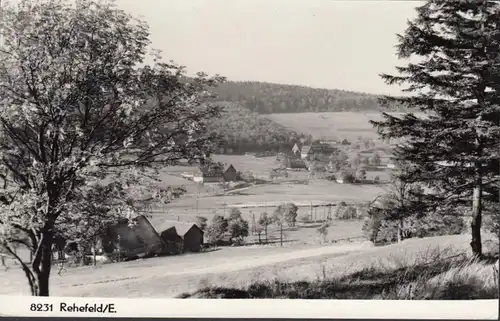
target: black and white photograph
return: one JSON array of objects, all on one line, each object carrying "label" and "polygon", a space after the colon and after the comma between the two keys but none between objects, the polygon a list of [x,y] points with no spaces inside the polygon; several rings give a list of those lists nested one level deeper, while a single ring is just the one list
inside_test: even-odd
[{"label": "black and white photograph", "polygon": [[160,299],[266,299],[363,300],[495,300],[499,300],[500,148],[500,2],[487,0],[372,1],[336,0],[0,0],[0,296]]}]

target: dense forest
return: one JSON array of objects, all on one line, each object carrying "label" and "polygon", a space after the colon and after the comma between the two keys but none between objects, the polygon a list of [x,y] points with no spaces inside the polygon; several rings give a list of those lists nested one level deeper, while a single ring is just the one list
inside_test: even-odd
[{"label": "dense forest", "polygon": [[266,118],[261,117],[256,113],[250,111],[237,103],[231,102],[218,102],[216,103],[224,108],[223,115],[218,119],[210,123],[209,129],[223,137],[223,153],[240,153],[251,152],[278,151],[282,149],[291,149],[294,143],[301,139],[307,143],[311,141],[312,137],[300,133],[296,133],[273,121]]},{"label": "dense forest", "polygon": [[[220,84],[216,90],[219,99],[226,101],[237,102],[248,109],[259,114],[282,113],[319,112],[366,111],[374,111],[378,109],[378,96],[370,94],[332,89],[321,89],[292,85],[285,85],[260,82],[240,82],[229,81]],[[402,108],[392,107],[391,111],[402,111]]]}]

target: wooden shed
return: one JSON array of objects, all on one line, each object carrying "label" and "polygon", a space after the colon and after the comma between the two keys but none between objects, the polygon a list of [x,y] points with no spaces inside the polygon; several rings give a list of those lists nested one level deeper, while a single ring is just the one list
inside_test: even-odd
[{"label": "wooden shed", "polygon": [[103,252],[110,254],[115,254],[118,252],[121,256],[130,257],[153,255],[162,253],[163,249],[163,243],[155,229],[147,218],[141,215],[132,220],[132,226],[127,218],[122,220],[116,224],[109,227],[101,239],[102,248]]},{"label": "wooden shed", "polygon": [[223,174],[224,181],[228,182],[232,181],[236,181],[237,179],[238,174],[236,170],[232,164],[230,164],[225,170]]},{"label": "wooden shed", "polygon": [[165,251],[172,254],[186,252],[199,252],[203,244],[204,236],[204,232],[194,223],[166,220],[157,221],[153,220],[155,228],[165,244]]}]

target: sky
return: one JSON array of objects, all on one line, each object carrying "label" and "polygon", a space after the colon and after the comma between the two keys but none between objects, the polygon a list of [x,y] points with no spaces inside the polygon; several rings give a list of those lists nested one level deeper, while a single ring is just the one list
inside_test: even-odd
[{"label": "sky", "polygon": [[211,75],[219,74],[235,81],[258,81],[309,86],[321,88],[351,90],[379,94],[400,94],[400,88],[386,85],[380,77],[379,73],[395,73],[394,66],[406,64],[396,56],[397,33],[403,33],[408,19],[414,19],[417,1],[346,0],[144,0],[115,0],[119,7],[148,23],[150,27],[152,46],[161,50],[165,60],[171,60],[186,67],[189,73],[203,71]]}]

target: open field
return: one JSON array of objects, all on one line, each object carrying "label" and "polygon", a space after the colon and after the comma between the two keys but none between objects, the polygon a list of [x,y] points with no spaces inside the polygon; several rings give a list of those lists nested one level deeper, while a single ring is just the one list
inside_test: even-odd
[{"label": "open field", "polygon": [[[229,195],[208,196],[198,199],[198,208],[217,209],[223,210],[224,207],[239,206],[272,206],[276,206],[284,202],[304,203],[304,205],[314,204],[322,202],[324,203],[345,201],[349,203],[370,201],[382,193],[386,192],[387,188],[385,185],[360,185],[340,184],[325,180],[313,180],[306,184],[295,184],[289,183],[258,185],[244,190],[238,194],[234,193]],[[167,206],[172,211],[182,210],[186,208],[193,208],[194,203],[192,199],[179,198]]]},{"label": "open field", "polygon": [[[423,251],[429,251],[433,249],[451,249],[449,254],[468,251],[469,236],[459,235],[410,240],[394,245],[383,247],[373,247],[366,243],[290,248],[249,246],[249,247],[222,248],[218,251],[148,259],[93,267],[92,266],[69,269],[58,276],[56,270],[51,279],[52,295],[59,296],[135,297],[172,297],[187,291],[194,291],[202,287],[213,284],[220,286],[244,286],[256,281],[272,280],[278,278],[285,280],[315,280],[323,274],[327,276],[342,275],[355,272],[382,263],[386,265],[406,260],[411,261]],[[25,295],[29,293],[27,283],[20,269],[12,269],[6,272],[0,272],[0,294],[18,294]]]},{"label": "open field", "polygon": [[[324,139],[347,139],[351,141],[355,140],[360,136],[364,138],[374,139],[378,139],[376,131],[368,120],[382,120],[381,113],[372,112],[368,113],[360,112],[329,112],[327,113],[290,113],[270,114],[261,116],[270,119],[286,127],[301,133],[309,134],[315,137],[321,137]],[[400,113],[391,113],[396,115]]]}]

